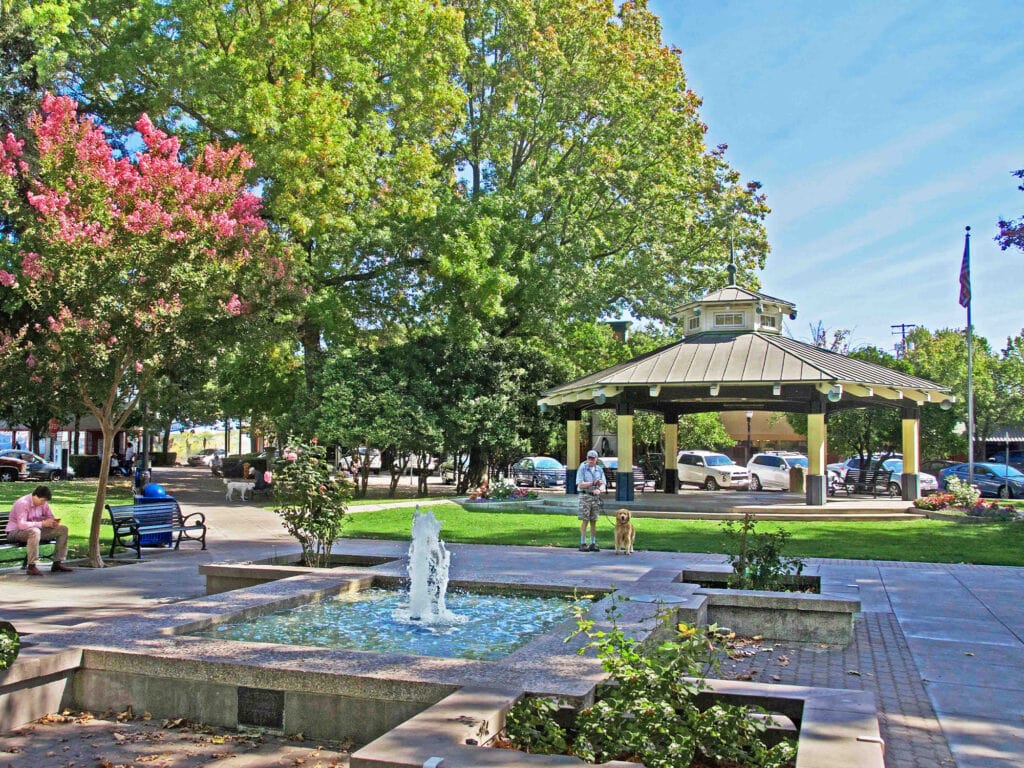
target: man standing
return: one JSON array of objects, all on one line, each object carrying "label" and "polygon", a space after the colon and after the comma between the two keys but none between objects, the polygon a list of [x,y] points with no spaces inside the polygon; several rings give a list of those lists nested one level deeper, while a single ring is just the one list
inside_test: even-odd
[{"label": "man standing", "polygon": [[133,467],[135,456],[135,449],[133,443],[128,442],[125,449],[124,456],[124,464],[129,471],[131,471]]},{"label": "man standing", "polygon": [[[576,484],[579,495],[580,543],[579,550],[595,552],[600,551],[596,541],[596,525],[598,517],[602,510],[602,503],[601,494],[604,490],[605,480],[603,468],[597,464],[598,454],[595,450],[590,450],[587,454],[585,462],[578,468],[576,476]],[[588,548],[586,542],[586,529],[589,521],[590,531],[590,543]]]},{"label": "man standing", "polygon": [[42,572],[36,566],[40,542],[57,541],[52,563],[51,572],[72,572],[72,568],[62,565],[67,553],[68,541],[68,528],[60,524],[60,519],[54,517],[48,503],[53,496],[49,487],[40,485],[31,493],[20,498],[13,504],[6,529],[8,540],[26,544],[27,574],[31,576],[41,576]]}]

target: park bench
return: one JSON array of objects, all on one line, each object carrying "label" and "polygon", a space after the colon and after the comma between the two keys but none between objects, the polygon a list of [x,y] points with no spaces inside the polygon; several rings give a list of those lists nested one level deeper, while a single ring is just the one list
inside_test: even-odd
[{"label": "park bench", "polygon": [[865,471],[858,469],[850,469],[841,487],[849,497],[852,494],[869,494],[876,498],[880,495],[893,496],[893,491],[891,485],[891,479],[892,471],[881,467],[876,467]]},{"label": "park bench", "polygon": [[199,541],[206,550],[206,531],[205,516],[198,512],[183,516],[178,502],[174,500],[126,505],[105,505],[110,517],[108,523],[113,529],[110,557],[114,555],[116,548],[133,549],[137,552],[137,559],[141,559],[141,548],[145,543],[142,538],[168,534],[174,539],[174,550],[178,549],[182,540]]},{"label": "park bench", "polygon": [[634,466],[633,471],[633,481],[634,489],[638,489],[642,494],[646,491],[649,484],[652,491],[656,490],[657,484],[655,480],[647,477],[647,474],[643,468],[639,466]]},{"label": "park bench", "polygon": [[[10,511],[7,512],[0,512],[0,553],[11,551],[18,552],[20,549],[21,559],[21,564],[23,568],[27,565],[26,545],[20,542],[7,540],[6,527],[9,521]],[[55,548],[55,541],[45,542],[45,541],[40,543],[39,547],[40,551],[40,557],[43,557],[42,551],[43,547],[48,546]],[[52,549],[51,553],[48,557],[52,557]]]}]

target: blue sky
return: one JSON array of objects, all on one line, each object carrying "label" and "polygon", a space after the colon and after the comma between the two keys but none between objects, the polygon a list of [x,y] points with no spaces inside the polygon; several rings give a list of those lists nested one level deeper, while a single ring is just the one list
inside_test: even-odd
[{"label": "blue sky", "polygon": [[662,18],[664,42],[680,48],[690,87],[705,100],[700,115],[709,126],[708,144],[727,143],[729,162],[748,180],[761,181],[773,211],[766,223],[772,250],[760,279],[762,292],[795,302],[800,314],[787,328],[796,339],[809,340],[811,324],[851,329],[853,346],[872,344],[891,350],[896,340],[890,325],[905,323],[936,329],[964,327],[967,313],[958,303],[964,227],[970,224],[974,328],[998,349],[1024,329],[1024,251],[1001,251],[994,241],[998,219],[1024,216],[1024,196],[1011,172],[1024,166],[1024,7],[1019,0],[932,1],[650,0],[650,8]]}]

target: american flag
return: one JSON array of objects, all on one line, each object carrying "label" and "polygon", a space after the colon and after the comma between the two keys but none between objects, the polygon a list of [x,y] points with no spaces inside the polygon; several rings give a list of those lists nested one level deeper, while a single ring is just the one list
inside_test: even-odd
[{"label": "american flag", "polygon": [[959,301],[960,305],[966,308],[970,307],[971,297],[970,270],[969,235],[970,227],[967,227],[967,231],[965,235],[965,242],[962,262],[960,272],[960,292]]}]

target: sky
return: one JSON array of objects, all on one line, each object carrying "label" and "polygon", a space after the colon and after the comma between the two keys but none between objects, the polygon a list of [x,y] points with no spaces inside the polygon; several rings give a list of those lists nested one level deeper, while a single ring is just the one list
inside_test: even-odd
[{"label": "sky", "polygon": [[851,330],[851,347],[870,345],[893,351],[899,324],[914,324],[932,330],[966,327],[966,310],[958,304],[965,226],[971,226],[972,320],[976,336],[987,338],[995,351],[1005,347],[1006,336],[1024,334],[1024,251],[1002,251],[994,241],[998,219],[1024,217],[1024,194],[1012,172],[1024,167],[1024,9],[1020,0],[843,0],[650,0],[649,8],[662,18],[664,43],[680,48],[689,87],[703,99],[701,117],[709,127],[707,143],[728,145],[727,159],[745,181],[760,180],[772,211],[765,223],[772,250],[760,275],[762,293],[795,302],[799,315],[786,329],[795,338],[809,342],[812,325]]}]

